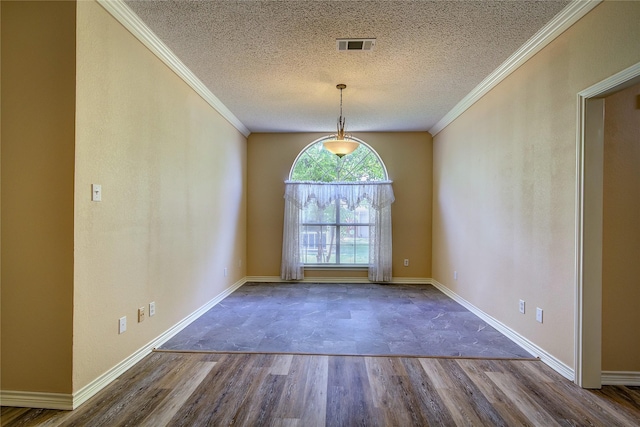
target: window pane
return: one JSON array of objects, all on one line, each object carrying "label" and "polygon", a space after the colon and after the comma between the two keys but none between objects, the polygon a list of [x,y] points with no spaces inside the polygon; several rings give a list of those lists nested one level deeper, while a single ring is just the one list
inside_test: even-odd
[{"label": "window pane", "polygon": [[354,223],[355,213],[354,211],[347,209],[346,202],[341,200],[340,205],[340,222],[341,224],[345,224]]},{"label": "window pane", "polygon": [[330,153],[323,148],[323,139],[306,148],[304,152],[300,154],[290,173],[290,179],[300,181],[330,182],[341,181],[374,181],[387,179],[382,162],[372,149],[362,143],[351,155],[340,158]]},{"label": "window pane", "polygon": [[[364,200],[355,210],[348,210],[345,201],[335,202],[324,210],[320,210],[315,203],[309,204],[302,212],[300,236],[300,252],[303,264],[326,265],[338,265],[342,264],[359,265],[369,265],[369,229],[371,209],[368,201]],[[385,169],[378,155],[367,144],[361,144],[352,154],[339,158],[323,148],[322,139],[306,148],[299,156],[291,171],[290,179],[299,181],[332,182],[377,181],[387,179]]]},{"label": "window pane", "polygon": [[371,210],[372,209],[368,200],[363,200],[360,204],[354,211],[352,214],[353,216],[353,223],[364,224],[369,224],[372,213]]},{"label": "window pane", "polygon": [[310,203],[302,212],[302,223],[336,223],[336,215],[335,204],[328,206],[323,210],[318,209],[318,206],[314,203]]},{"label": "window pane", "polygon": [[309,147],[298,159],[291,172],[291,179],[301,181],[332,182],[338,180],[338,175],[339,171],[338,164],[339,160],[338,157],[323,149],[322,142]]},{"label": "window pane", "polygon": [[306,225],[301,228],[300,243],[300,247],[302,262],[306,264],[336,264],[336,244],[335,240],[336,226],[312,226]]},{"label": "window pane", "polygon": [[[301,229],[301,257],[304,264],[338,265],[343,264],[367,265],[369,261],[369,228],[370,208],[369,203],[365,200],[354,211],[348,209],[345,201],[340,201],[340,212],[338,222],[335,202],[323,210],[318,209],[317,204],[311,204],[303,210],[303,225]],[[335,240],[339,232],[339,242]]]},{"label": "window pane", "polygon": [[355,264],[369,264],[369,226],[355,226]]},{"label": "window pane", "polygon": [[343,226],[341,227],[340,254],[340,262],[344,264],[353,264],[356,262],[355,259],[356,245],[355,247],[355,231],[353,226]]}]

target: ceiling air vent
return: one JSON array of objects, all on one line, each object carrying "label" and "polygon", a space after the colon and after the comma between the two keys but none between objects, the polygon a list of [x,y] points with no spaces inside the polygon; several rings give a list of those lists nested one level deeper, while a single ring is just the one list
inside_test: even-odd
[{"label": "ceiling air vent", "polygon": [[336,39],[338,51],[370,51],[374,49],[375,43],[376,38],[367,38],[365,39]]}]

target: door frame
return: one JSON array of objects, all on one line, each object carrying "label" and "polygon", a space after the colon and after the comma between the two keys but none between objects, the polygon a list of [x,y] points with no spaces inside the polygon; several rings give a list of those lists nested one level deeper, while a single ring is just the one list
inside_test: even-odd
[{"label": "door frame", "polygon": [[601,378],[602,334],[602,222],[603,200],[604,120],[605,109],[604,98],[608,95],[640,82],[640,62],[578,93],[576,160],[577,185],[576,192],[576,216],[575,309],[574,382],[582,388],[600,388],[602,384]]}]

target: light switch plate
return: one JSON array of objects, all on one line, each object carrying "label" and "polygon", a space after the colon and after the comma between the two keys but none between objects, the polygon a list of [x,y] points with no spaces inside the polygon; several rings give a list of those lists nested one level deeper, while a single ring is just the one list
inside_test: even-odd
[{"label": "light switch plate", "polygon": [[102,192],[100,184],[92,184],[92,199],[90,200],[97,202],[101,201]]}]

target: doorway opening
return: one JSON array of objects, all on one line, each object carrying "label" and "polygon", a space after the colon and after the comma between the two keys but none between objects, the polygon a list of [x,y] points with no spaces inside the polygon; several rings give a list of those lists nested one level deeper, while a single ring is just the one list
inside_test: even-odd
[{"label": "doorway opening", "polygon": [[605,121],[605,97],[634,85],[640,83],[640,62],[578,93],[577,183],[576,200],[576,276],[575,349],[575,383],[584,388],[600,388],[602,384],[602,312],[603,228],[604,133]]}]

